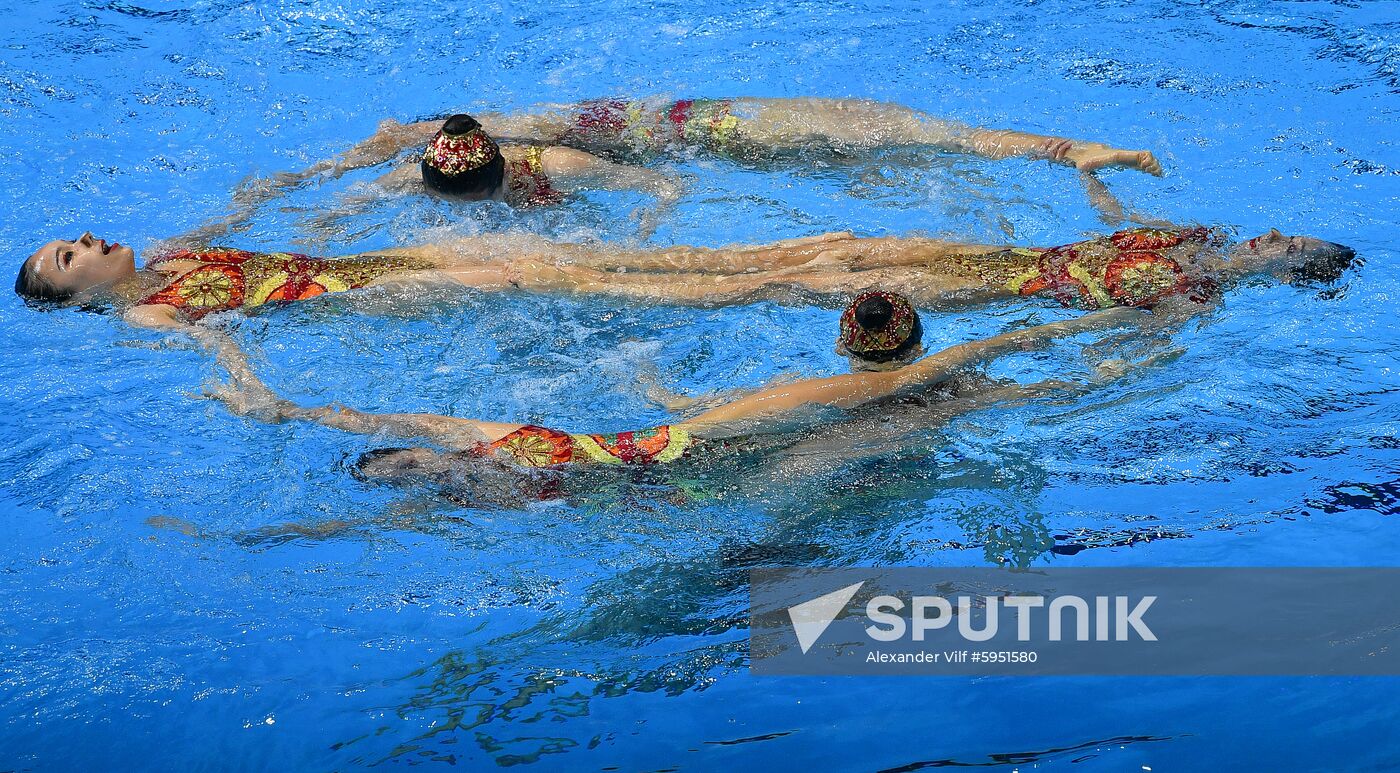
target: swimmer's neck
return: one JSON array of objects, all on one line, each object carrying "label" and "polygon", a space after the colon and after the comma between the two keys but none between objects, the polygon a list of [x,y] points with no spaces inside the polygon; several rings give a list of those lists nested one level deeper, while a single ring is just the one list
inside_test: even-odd
[{"label": "swimmer's neck", "polygon": [[163,274],[150,268],[144,268],[130,275],[93,289],[86,294],[90,300],[109,300],[120,306],[130,306],[138,304],[141,300],[164,288],[171,281]]}]

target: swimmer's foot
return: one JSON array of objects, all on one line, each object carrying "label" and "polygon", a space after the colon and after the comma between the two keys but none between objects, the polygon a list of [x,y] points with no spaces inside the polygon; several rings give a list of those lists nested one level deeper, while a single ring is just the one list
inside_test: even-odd
[{"label": "swimmer's foot", "polygon": [[1149,150],[1122,150],[1098,143],[1076,143],[1056,159],[1072,165],[1082,172],[1088,172],[1107,167],[1120,167],[1133,169],[1160,177],[1163,173],[1162,165]]}]

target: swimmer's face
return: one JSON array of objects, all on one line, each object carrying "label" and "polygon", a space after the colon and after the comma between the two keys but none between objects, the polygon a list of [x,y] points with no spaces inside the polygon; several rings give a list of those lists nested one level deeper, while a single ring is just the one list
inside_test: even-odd
[{"label": "swimmer's face", "polygon": [[849,368],[853,373],[868,372],[885,372],[899,369],[908,365],[921,358],[925,351],[921,343],[910,348],[892,360],[878,361],[867,359],[849,351],[839,336],[835,344],[835,351],[838,355],[847,358]]},{"label": "swimmer's face", "polygon": [[836,349],[837,353],[847,358],[849,367],[853,373],[868,372],[886,372],[902,368],[921,358],[925,351],[922,345],[915,346],[895,359],[881,362],[866,359],[853,354],[846,350],[838,341]]},{"label": "swimmer's face", "polygon": [[24,268],[34,276],[64,294],[79,293],[135,274],[135,253],[130,247],[94,238],[89,232],[74,240],[57,240],[47,243],[26,260]]},{"label": "swimmer's face", "polygon": [[1352,263],[1356,253],[1350,247],[1305,236],[1286,236],[1275,229],[1266,234],[1249,240],[1239,247],[1232,257],[1246,267],[1275,274],[1285,281],[1313,281],[1328,282],[1335,281]]}]

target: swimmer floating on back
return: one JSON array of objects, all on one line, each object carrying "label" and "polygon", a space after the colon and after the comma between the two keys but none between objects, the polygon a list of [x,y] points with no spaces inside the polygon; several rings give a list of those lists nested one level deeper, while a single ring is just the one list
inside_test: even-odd
[{"label": "swimmer floating on back", "polygon": [[1150,152],[1118,149],[1104,144],[1005,130],[982,129],[936,118],[904,106],[867,100],[803,98],[743,98],[716,100],[598,100],[526,114],[454,115],[445,122],[383,123],[376,133],[340,156],[295,173],[285,173],[249,183],[235,196],[239,210],[222,224],[225,229],[245,221],[260,204],[290,189],[337,178],[349,171],[387,163],[409,148],[424,150],[376,182],[386,194],[426,190],[470,200],[499,199],[518,206],[559,203],[568,192],[590,188],[635,189],[656,195],[661,203],[643,228],[654,226],[655,215],[675,201],[681,190],[673,179],[652,170],[616,164],[592,153],[643,158],[671,151],[702,150],[741,160],[811,149],[858,153],[893,147],[922,147],[998,159],[1012,157],[1044,158],[1088,171],[1116,165],[1161,175],[1161,166]]},{"label": "swimmer floating on back", "polygon": [[1233,281],[1252,274],[1272,273],[1283,279],[1335,279],[1354,257],[1349,248],[1307,237],[1288,237],[1274,231],[1227,249],[1219,233],[1203,229],[1138,229],[1058,247],[1030,248],[965,244],[924,238],[859,238],[840,233],[763,245],[714,248],[621,249],[595,245],[564,244],[525,235],[496,234],[333,259],[314,258],[292,253],[260,253],[222,248],[173,249],[159,253],[138,270],[133,249],[88,235],[46,243],[23,263],[15,282],[16,293],[30,300],[113,308],[135,325],[156,328],[183,328],[213,313],[295,301],[367,287],[441,285],[484,289],[610,295],[656,302],[718,305],[807,296],[844,299],[865,290],[887,287],[910,296],[920,305],[949,307],[1036,294],[1078,307],[1152,306],[1172,296],[1206,300]]},{"label": "swimmer floating on back", "polygon": [[524,260],[517,265],[532,285],[567,292],[619,295],[652,301],[713,305],[798,298],[844,298],[874,288],[890,288],[926,307],[962,306],[1024,296],[1048,297],[1067,307],[1093,309],[1117,306],[1151,307],[1171,298],[1185,298],[1201,303],[1214,300],[1222,289],[1250,276],[1270,275],[1283,282],[1334,281],[1355,257],[1351,248],[1309,237],[1284,235],[1275,230],[1232,246],[1221,231],[1199,227],[1131,228],[1069,244],[1046,248],[969,244],[922,238],[861,238],[846,234],[831,234],[767,246],[711,249],[630,250],[577,256],[568,265]]},{"label": "swimmer floating on back", "polygon": [[[955,346],[905,365],[875,371],[812,379],[766,388],[689,418],[682,423],[611,434],[583,434],[518,423],[482,421],[430,414],[372,414],[340,406],[303,408],[273,394],[249,372],[234,373],[232,385],[213,394],[237,413],[270,421],[307,420],[351,432],[422,438],[442,448],[443,452],[428,448],[390,449],[367,453],[358,464],[358,473],[365,477],[438,478],[457,468],[487,468],[499,473],[547,469],[558,472],[593,466],[652,466],[735,451],[777,448],[800,441],[800,428],[883,414],[901,397],[928,392],[972,366],[1008,352],[1044,346],[1054,339],[1136,322],[1141,312],[1115,308]],[[919,348],[920,323],[912,306],[894,294],[862,298],[842,316],[841,344],[852,356],[888,364],[910,359]],[[983,382],[984,386],[955,395],[961,407],[949,416],[986,406],[988,402],[1044,393],[1044,385],[1020,386]],[[862,312],[861,305],[882,307]]]}]

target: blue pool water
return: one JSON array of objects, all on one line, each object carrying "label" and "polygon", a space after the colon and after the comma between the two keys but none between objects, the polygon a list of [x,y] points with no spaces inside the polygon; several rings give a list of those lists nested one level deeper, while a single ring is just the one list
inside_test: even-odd
[{"label": "blue pool water", "polygon": [[[1392,300],[1400,283],[1400,5],[1390,2],[901,3],[447,2],[97,2],[13,3],[0,33],[0,247],[14,265],[42,241],[87,230],[143,248],[221,211],[245,175],[305,166],[370,133],[379,120],[628,94],[874,97],[974,122],[1153,148],[1169,169],[1164,180],[1120,171],[1105,178],[1134,209],[1169,220],[1308,234],[1353,245],[1367,263],[1334,288],[1239,287],[1216,312],[1152,346],[1178,354],[1069,403],[1033,403],[970,414],[891,458],[793,477],[748,475],[687,506],[611,488],[573,502],[483,512],[420,492],[365,486],[343,464],[377,441],[317,427],[250,423],[197,396],[221,376],[201,352],[90,313],[38,313],[7,296],[0,308],[0,769],[348,769],[415,764],[641,770],[707,769],[740,763],[776,769],[1383,769],[1400,757],[1395,679],[961,679],[751,678],[745,664],[746,569],[756,565],[1382,565],[1396,562],[1400,505],[1400,329]],[[371,315],[336,314],[340,300],[262,313],[232,325],[265,378],[297,399],[607,430],[662,421],[631,375],[649,364],[689,392],[757,385],[782,373],[831,374],[843,367],[829,345],[835,311],[765,305],[712,311],[541,297],[470,295],[465,301]],[[673,162],[690,191],[655,243],[756,242],[835,230],[1058,245],[1101,230],[1070,172],[1041,163],[886,155],[839,165],[753,170],[706,158]],[[526,213],[417,201],[388,203],[350,219],[332,238],[309,238],[302,220],[366,178],[296,194],[232,240],[236,246],[340,253],[491,229],[533,230],[564,239],[636,240],[635,196],[589,195],[567,207]],[[1063,314],[1036,302],[929,317],[931,347]],[[1002,367],[1023,376],[1084,376],[1087,362],[1071,349]]]}]

